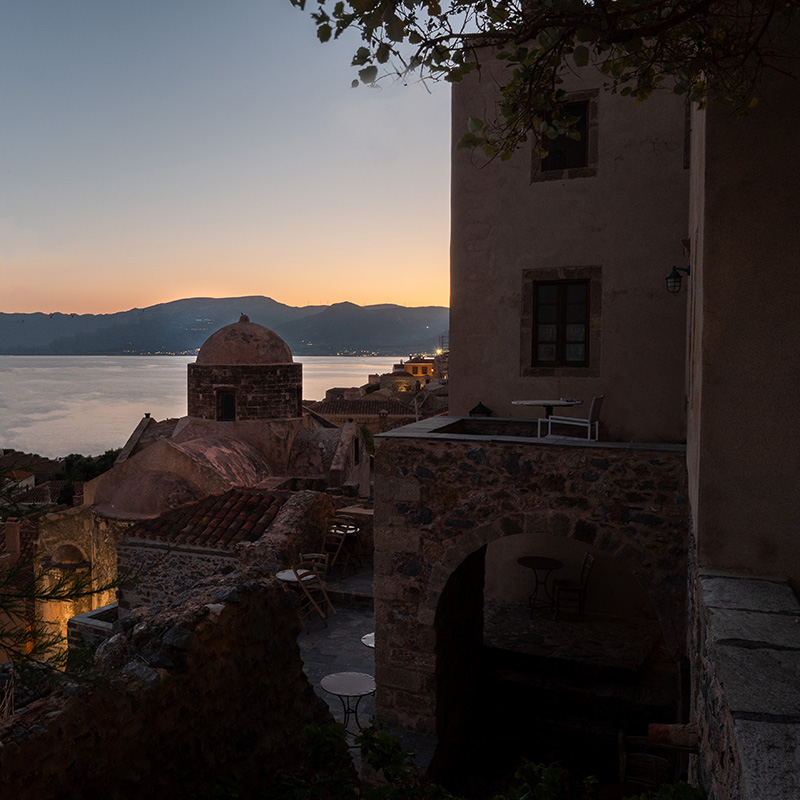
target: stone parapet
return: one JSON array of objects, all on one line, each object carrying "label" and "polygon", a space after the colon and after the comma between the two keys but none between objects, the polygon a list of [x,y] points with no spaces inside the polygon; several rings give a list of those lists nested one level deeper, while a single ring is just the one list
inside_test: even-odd
[{"label": "stone parapet", "polygon": [[780,581],[700,571],[694,582],[694,623],[692,629],[693,718],[700,729],[700,752],[694,763],[691,779],[704,787],[710,800],[796,800],[800,795],[800,638],[800,606],[790,587]]}]

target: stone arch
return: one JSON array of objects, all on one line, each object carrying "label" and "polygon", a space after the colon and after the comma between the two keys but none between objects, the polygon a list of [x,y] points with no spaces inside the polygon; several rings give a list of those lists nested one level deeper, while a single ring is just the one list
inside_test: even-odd
[{"label": "stone arch", "polygon": [[[670,572],[665,572],[655,544],[649,545],[620,535],[619,537],[605,536],[590,545],[613,557],[634,576],[653,604],[666,643],[674,659],[682,658],[685,648],[685,617],[684,584],[687,567],[685,557],[673,564]],[[451,539],[441,559],[433,565],[422,603],[425,608],[438,609],[441,595],[451,575],[471,554],[500,538],[524,532],[521,526],[511,525],[505,520],[472,529],[468,535]],[[587,523],[576,515],[573,525],[552,525],[551,519],[545,515],[527,515],[524,528],[525,532],[535,531],[584,541],[574,534],[581,531]]]},{"label": "stone arch", "polygon": [[459,429],[451,439],[386,438],[376,456],[375,545],[375,615],[381,634],[376,651],[377,714],[389,724],[432,733],[436,728],[436,616],[449,578],[470,555],[500,538],[523,533],[541,533],[582,542],[612,556],[644,586],[658,615],[662,633],[674,659],[684,651],[688,509],[684,452],[664,446],[567,446],[473,436]]}]

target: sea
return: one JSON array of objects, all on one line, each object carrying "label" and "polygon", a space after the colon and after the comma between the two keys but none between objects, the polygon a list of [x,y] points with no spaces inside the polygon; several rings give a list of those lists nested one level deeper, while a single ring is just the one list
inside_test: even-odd
[{"label": "sea", "polygon": [[[0,356],[0,449],[13,449],[57,459],[72,453],[97,456],[110,449],[122,447],[145,413],[158,420],[187,415],[186,384],[187,366],[195,356]],[[369,375],[388,372],[400,357],[306,357],[294,359],[303,364],[303,399],[322,400],[328,388],[360,386],[366,383]]]}]

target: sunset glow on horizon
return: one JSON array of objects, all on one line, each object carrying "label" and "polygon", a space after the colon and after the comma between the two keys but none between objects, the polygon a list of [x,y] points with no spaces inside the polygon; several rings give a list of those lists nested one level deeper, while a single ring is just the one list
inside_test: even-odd
[{"label": "sunset glow on horizon", "polygon": [[411,85],[350,89],[355,39],[323,45],[316,40],[313,22],[286,0],[243,0],[223,5],[210,0],[108,4],[99,0],[45,1],[10,6],[0,30],[4,124],[0,130],[0,268],[2,312],[112,313],[188,297],[266,296],[295,307],[348,301],[363,305],[387,303],[411,306],[449,305],[449,212],[450,108],[448,87]]}]

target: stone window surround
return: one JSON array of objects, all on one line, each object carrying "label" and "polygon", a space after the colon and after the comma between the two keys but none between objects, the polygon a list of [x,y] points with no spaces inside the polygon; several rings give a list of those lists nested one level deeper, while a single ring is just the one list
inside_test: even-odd
[{"label": "stone window surround", "polygon": [[[522,271],[522,313],[520,331],[520,377],[600,377],[602,299],[602,268],[598,266],[574,266],[533,269],[527,269]],[[552,282],[564,280],[589,280],[589,366],[579,367],[533,367],[533,326],[534,312],[533,303],[535,282]]]},{"label": "stone window surround", "polygon": [[599,89],[581,91],[568,93],[563,103],[587,102],[587,154],[588,164],[584,167],[570,169],[542,171],[541,164],[542,160],[535,140],[532,149],[531,170],[530,179],[531,183],[580,178],[595,177],[597,173],[598,161],[598,101]]}]

